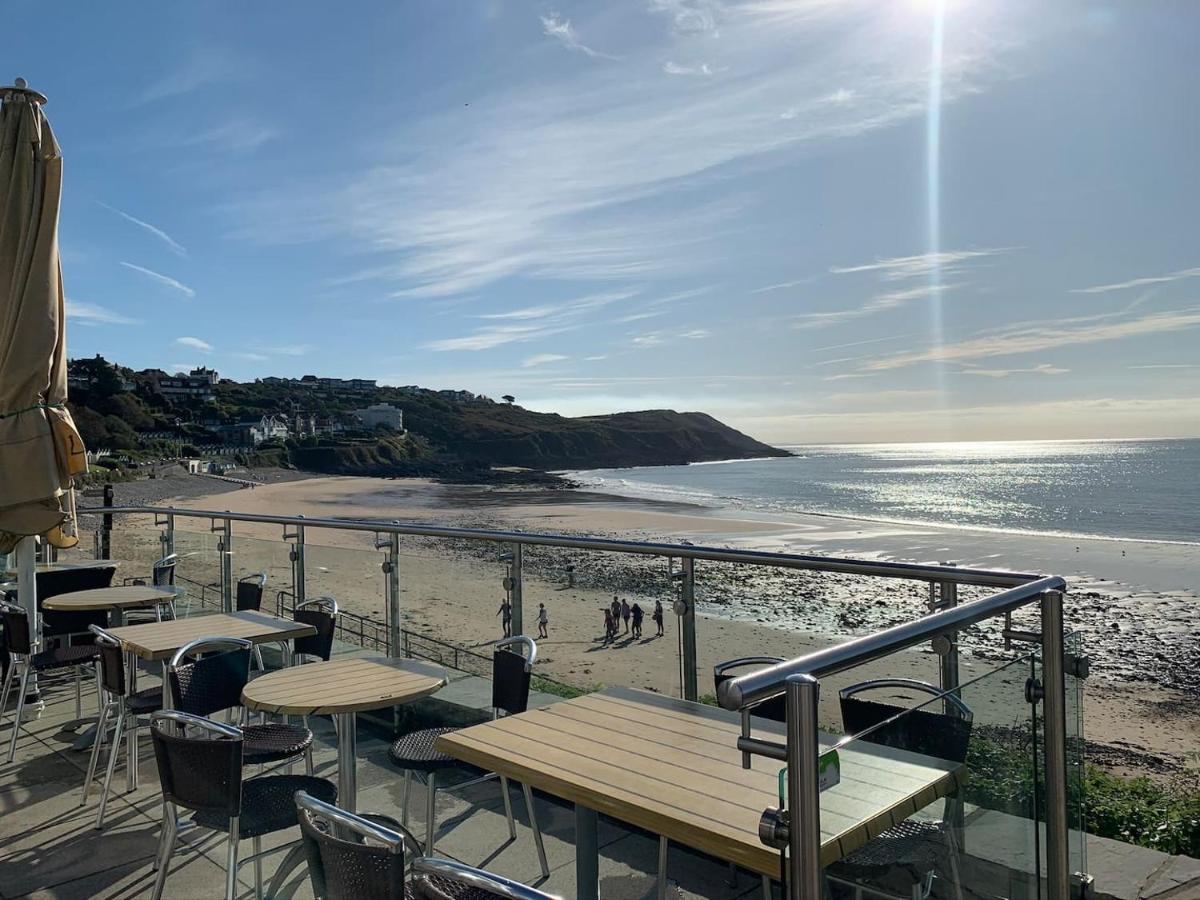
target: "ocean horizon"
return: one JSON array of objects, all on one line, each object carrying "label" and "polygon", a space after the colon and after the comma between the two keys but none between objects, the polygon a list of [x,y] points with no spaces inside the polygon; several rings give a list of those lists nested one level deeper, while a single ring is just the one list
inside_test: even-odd
[{"label": "ocean horizon", "polygon": [[589,490],[648,500],[679,502],[771,519],[789,515],[817,515],[888,523],[1040,535],[1200,545],[1200,439],[1106,439],[919,443],[823,444],[783,444],[793,458],[723,460],[685,465],[573,471],[568,475]]}]

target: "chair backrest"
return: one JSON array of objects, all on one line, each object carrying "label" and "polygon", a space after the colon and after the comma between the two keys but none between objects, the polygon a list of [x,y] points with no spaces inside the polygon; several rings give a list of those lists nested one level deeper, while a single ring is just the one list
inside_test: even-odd
[{"label": "chair backrest", "polygon": [[400,823],[381,817],[364,818],[312,797],[299,790],[295,796],[301,834],[315,896],[324,900],[402,900],[406,897],[405,876],[405,849],[415,855],[420,853],[420,844]]},{"label": "chair backrest", "polygon": [[[916,680],[893,678],[862,682],[842,689],[839,694],[843,724],[848,735],[862,734],[863,741],[963,763],[968,752],[973,713],[960,698],[952,694],[946,694],[937,686]],[[858,698],[859,693],[882,688],[895,688],[943,697],[956,711],[955,716],[935,711],[927,705],[920,708],[911,708]]]},{"label": "chair backrest", "polygon": [[175,573],[178,558],[178,554],[171,554],[153,563],[152,571],[152,585],[162,587],[175,585]]},{"label": "chair backrest", "polygon": [[519,882],[450,860],[430,857],[420,857],[412,861],[416,896],[425,900],[454,900],[461,897],[497,897],[506,900],[561,900],[555,895],[551,895]]},{"label": "chair backrest", "polygon": [[251,642],[242,639],[213,636],[199,638],[178,649],[168,665],[168,675],[174,708],[196,716],[207,716],[219,711],[239,706],[242,691],[248,681],[252,647]]},{"label": "chair backrest", "polygon": [[[761,667],[774,665],[785,660],[781,657],[769,656],[756,656],[734,659],[719,663],[714,668],[714,691],[717,691],[722,683],[736,677],[732,670],[749,666]],[[752,716],[779,722],[786,722],[786,697],[780,694],[750,708],[750,712]]]},{"label": "chair backrest", "polygon": [[310,625],[316,629],[316,635],[295,638],[293,649],[296,655],[313,656],[325,661],[330,659],[339,608],[335,598],[325,596],[312,599],[300,604],[293,611],[294,621]]},{"label": "chair backrest", "polygon": [[124,654],[120,641],[99,626],[93,625],[89,629],[94,636],[95,644],[99,650],[101,669],[101,679],[104,689],[114,695],[122,696],[126,695],[126,687]]},{"label": "chair backrest", "polygon": [[111,585],[116,569],[114,564],[52,570],[38,573],[36,580],[38,608],[42,615],[42,627],[43,637],[86,634],[92,625],[108,626],[108,615],[106,611],[69,612],[43,610],[44,600],[66,593],[107,587]]},{"label": "chair backrest", "polygon": [[264,572],[239,579],[236,586],[236,611],[260,611],[265,586],[268,575]]},{"label": "chair backrest", "polygon": [[23,607],[13,603],[3,602],[0,606],[0,618],[3,622],[5,648],[11,653],[26,656],[31,653],[31,639],[27,612]]},{"label": "chair backrest", "polygon": [[[504,639],[496,643],[493,659],[492,705],[497,714],[502,711],[507,714],[526,712],[530,690],[531,671],[537,657],[537,647],[535,641],[527,636],[521,635]],[[524,646],[529,653],[523,657],[519,651],[506,649],[510,647]]]},{"label": "chair backrest", "polygon": [[238,728],[177,711],[164,711],[152,715],[151,732],[164,800],[190,810],[222,812],[230,817],[239,816],[241,811],[243,747],[242,733]]}]

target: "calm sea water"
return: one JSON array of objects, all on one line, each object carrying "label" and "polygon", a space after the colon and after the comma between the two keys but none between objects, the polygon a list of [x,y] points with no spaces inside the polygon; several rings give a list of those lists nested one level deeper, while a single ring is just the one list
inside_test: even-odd
[{"label": "calm sea water", "polygon": [[796,458],[573,472],[578,480],[598,490],[634,496],[780,514],[803,512],[898,522],[977,527],[1026,532],[1200,543],[1200,440],[1070,441],[788,446]]}]

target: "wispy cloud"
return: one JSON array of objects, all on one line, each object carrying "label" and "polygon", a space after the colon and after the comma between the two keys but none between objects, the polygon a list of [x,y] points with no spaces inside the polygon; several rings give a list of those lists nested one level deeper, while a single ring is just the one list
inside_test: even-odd
[{"label": "wispy cloud", "polygon": [[311,345],[307,344],[289,344],[287,345],[257,345],[252,349],[260,354],[297,357],[309,354],[315,348]]},{"label": "wispy cloud", "polygon": [[133,105],[142,105],[183,95],[204,87],[234,80],[244,68],[243,60],[210,45],[186,55],[175,63],[174,68],[163,74],[160,78],[148,85],[136,96]]},{"label": "wispy cloud", "polygon": [[927,299],[961,286],[959,283],[947,285],[929,285],[900,290],[892,291],[877,295],[861,306],[837,311],[803,314],[793,319],[793,327],[800,329],[811,329],[828,327],[900,307],[917,300]]},{"label": "wispy cloud", "polygon": [[160,146],[181,149],[198,147],[228,153],[248,153],[279,137],[279,130],[252,117],[234,117],[207,127],[198,127],[188,132],[165,135],[158,142]]},{"label": "wispy cloud", "polygon": [[570,358],[566,355],[550,353],[544,353],[531,356],[523,360],[521,364],[522,368],[530,368],[567,360]]},{"label": "wispy cloud", "polygon": [[581,52],[590,57],[616,61],[617,57],[598,51],[588,46],[581,41],[576,30],[570,20],[561,18],[558,13],[553,11],[540,17],[544,35],[555,39],[569,49]]},{"label": "wispy cloud", "polygon": [[1070,373],[1069,369],[1045,363],[1023,368],[985,368],[976,366],[972,364],[963,364],[965,367],[957,371],[957,374],[963,375],[985,377],[999,379],[1022,374],[1053,375],[1060,375]]},{"label": "wispy cloud", "polygon": [[705,63],[690,65],[679,64],[671,61],[668,61],[663,64],[662,69],[665,74],[677,76],[687,76],[691,75],[708,76],[714,74],[714,70],[709,64]]},{"label": "wispy cloud", "polygon": [[636,349],[648,349],[658,347],[681,340],[701,340],[711,336],[711,331],[701,328],[692,328],[681,331],[663,330],[631,334],[629,344]]},{"label": "wispy cloud", "polygon": [[171,288],[183,294],[189,298],[193,298],[196,294],[195,290],[174,278],[144,267],[121,260],[120,265],[140,273],[154,281]]},{"label": "wispy cloud", "polygon": [[174,343],[181,346],[185,346],[194,349],[207,353],[212,352],[213,346],[207,342],[196,337],[188,336],[183,336],[175,339]]},{"label": "wispy cloud", "polygon": [[168,245],[173,251],[182,256],[188,255],[186,249],[162,229],[115,207],[100,201],[95,201],[97,204],[150,233]]},{"label": "wispy cloud", "polygon": [[231,355],[236,358],[248,361],[259,362],[270,360],[270,357],[264,354],[247,351],[242,351],[231,354]]},{"label": "wispy cloud", "polygon": [[1159,276],[1142,277],[1122,282],[1094,286],[1085,288],[1073,289],[1072,293],[1090,294],[1117,291],[1133,288],[1173,282],[1191,278],[1200,277],[1200,267],[1196,267],[1178,271],[1170,274]]},{"label": "wispy cloud", "polygon": [[997,255],[1006,252],[1012,248],[992,248],[988,249],[932,252],[911,256],[879,259],[869,263],[850,266],[831,267],[830,272],[834,274],[877,273],[884,280],[892,281],[920,277],[927,277],[939,270],[943,276],[961,271],[961,264],[968,261]]},{"label": "wispy cloud", "polygon": [[990,331],[975,337],[920,351],[879,358],[867,364],[869,370],[890,370],[928,362],[958,362],[975,359],[1045,351],[1064,347],[1124,339],[1139,336],[1188,330],[1200,326],[1200,306],[1178,310],[1131,317],[1124,313],[1020,324]]},{"label": "wispy cloud", "polygon": [[1144,365],[1131,365],[1126,367],[1130,369],[1152,370],[1161,369],[1173,370],[1182,369],[1200,369],[1200,364],[1148,364]]},{"label": "wispy cloud", "polygon": [[83,301],[78,301],[68,297],[66,301],[66,312],[68,319],[83,325],[134,325],[141,324],[141,320],[128,317],[99,305]]},{"label": "wispy cloud", "polygon": [[591,294],[565,301],[478,315],[477,317],[498,323],[479,328],[466,335],[436,340],[425,344],[423,348],[437,351],[475,351],[486,350],[512,343],[528,342],[580,328],[592,312],[636,295],[637,291],[631,288]]},{"label": "wispy cloud", "polygon": [[812,283],[818,280],[820,276],[809,276],[809,277],[786,281],[772,284],[751,290],[749,294],[759,294],[777,291]]}]

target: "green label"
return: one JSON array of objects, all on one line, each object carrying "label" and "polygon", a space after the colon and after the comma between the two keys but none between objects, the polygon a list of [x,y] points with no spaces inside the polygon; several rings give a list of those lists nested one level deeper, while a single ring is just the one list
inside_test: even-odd
[{"label": "green label", "polygon": [[[840,783],[840,758],[836,749],[832,749],[821,754],[819,758],[819,771],[818,782],[820,791],[824,791]],[[787,767],[779,769],[778,776],[778,793],[780,806],[786,808],[787,778]]]}]

